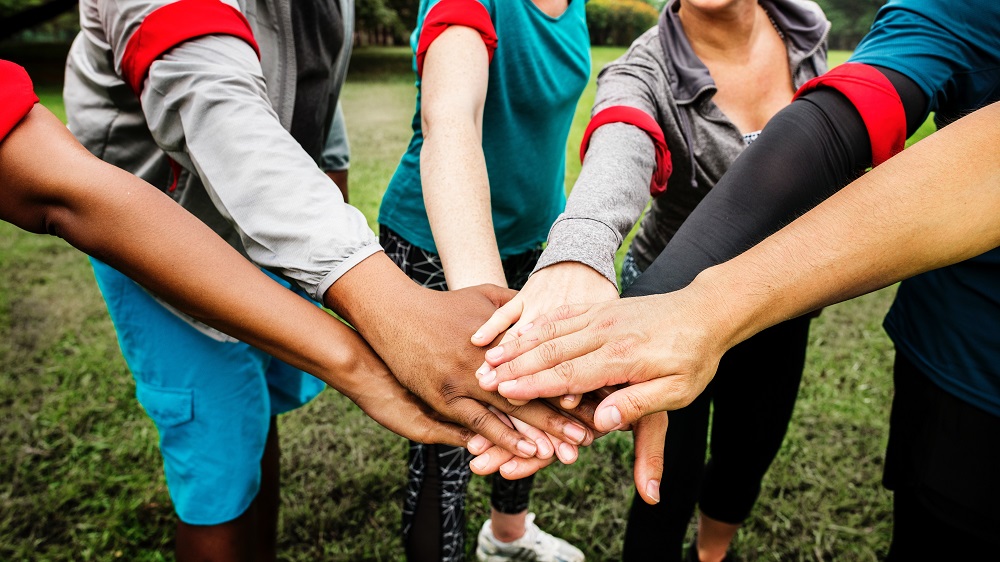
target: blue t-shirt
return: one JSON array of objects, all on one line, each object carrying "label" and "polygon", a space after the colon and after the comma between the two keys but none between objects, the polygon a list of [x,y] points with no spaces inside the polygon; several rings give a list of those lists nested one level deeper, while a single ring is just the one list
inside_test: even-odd
[{"label": "blue t-shirt", "polygon": [[[901,353],[944,390],[981,409],[1000,417],[1000,248],[960,263],[922,274],[903,282],[885,321],[885,328]],[[890,68],[910,77],[922,88],[930,101],[927,111],[935,111],[938,125],[942,126],[970,112],[1000,99],[1000,0],[969,0],[960,2],[939,0],[891,0],[879,12],[871,31],[849,60]]]},{"label": "blue t-shirt", "polygon": [[[494,229],[501,257],[507,257],[540,247],[546,238],[549,229],[565,205],[564,177],[567,139],[577,103],[588,81],[591,67],[589,37],[586,24],[584,0],[571,0],[566,11],[558,18],[549,17],[530,0],[479,0],[487,9],[497,34],[498,43],[489,68],[489,82],[484,108],[482,145],[489,177]],[[382,200],[379,222],[399,233],[406,240],[427,251],[437,252],[423,199],[419,159],[423,140],[420,113],[420,81],[418,76],[416,112],[412,124],[414,134]],[[425,15],[439,0],[422,0],[411,45],[415,53]]]}]

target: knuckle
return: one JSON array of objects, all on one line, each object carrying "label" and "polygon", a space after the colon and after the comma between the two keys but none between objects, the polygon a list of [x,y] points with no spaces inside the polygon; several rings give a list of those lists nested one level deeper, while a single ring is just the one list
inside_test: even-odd
[{"label": "knuckle", "polygon": [[573,382],[575,375],[575,370],[573,362],[564,362],[556,365],[553,369],[553,371],[567,389]]},{"label": "knuckle", "polygon": [[630,419],[636,419],[647,411],[648,403],[646,399],[640,395],[632,394],[626,394],[617,400],[617,405],[622,413]]},{"label": "knuckle", "polygon": [[547,365],[552,365],[558,363],[561,355],[560,346],[552,341],[548,341],[540,345],[537,349],[539,358]]}]

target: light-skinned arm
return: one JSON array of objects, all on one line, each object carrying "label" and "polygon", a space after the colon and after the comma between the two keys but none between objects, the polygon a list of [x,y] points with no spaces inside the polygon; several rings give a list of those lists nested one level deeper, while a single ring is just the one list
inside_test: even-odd
[{"label": "light-skinned arm", "polygon": [[465,26],[451,26],[430,45],[424,59],[421,87],[421,117],[424,139],[420,157],[420,169],[424,200],[434,240],[441,258],[448,287],[453,290],[488,283],[504,287],[506,282],[492,221],[490,187],[482,144],[482,122],[489,76],[489,56],[479,32]]}]

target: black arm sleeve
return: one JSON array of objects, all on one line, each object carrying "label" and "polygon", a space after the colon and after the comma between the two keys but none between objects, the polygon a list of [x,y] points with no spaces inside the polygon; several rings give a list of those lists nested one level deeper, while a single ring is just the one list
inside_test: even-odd
[{"label": "black arm sleeve", "polygon": [[[684,288],[703,270],[731,259],[753,246],[823,201],[858,177],[871,165],[872,155],[869,135],[860,115],[846,97],[832,89],[821,88],[808,93],[774,116],[758,139],[739,156],[724,176],[694,210],[659,256],[622,296],[636,296],[665,293]],[[926,108],[927,98],[912,80],[891,70],[879,68],[893,84],[902,100],[906,115],[908,135],[915,131]]]}]

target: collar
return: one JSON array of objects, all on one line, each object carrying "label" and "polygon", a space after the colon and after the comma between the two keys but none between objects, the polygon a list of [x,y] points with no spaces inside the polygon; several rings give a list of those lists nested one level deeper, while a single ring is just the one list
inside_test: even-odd
[{"label": "collar", "polygon": [[[677,13],[681,0],[672,0],[664,9],[659,21],[659,38],[670,67],[670,85],[676,104],[689,104],[707,91],[715,91],[716,85],[707,68],[693,51]],[[812,55],[821,47],[827,36],[829,25],[822,12],[813,3],[796,0],[759,0],[759,4],[765,9],[785,37],[784,41],[788,52],[790,69],[794,72],[801,62]]]}]

